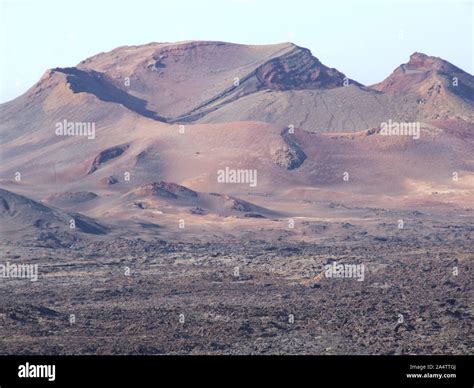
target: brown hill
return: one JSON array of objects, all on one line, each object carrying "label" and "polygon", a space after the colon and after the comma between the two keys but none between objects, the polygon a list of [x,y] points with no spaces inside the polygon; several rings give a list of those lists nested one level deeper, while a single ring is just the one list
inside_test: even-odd
[{"label": "brown hill", "polygon": [[377,90],[409,101],[418,105],[418,119],[438,119],[442,120],[453,119],[459,119],[472,122],[474,118],[474,77],[443,59],[426,55],[421,53],[415,53],[410,56],[410,60],[405,64],[400,65],[388,78],[372,87]]},{"label": "brown hill", "polygon": [[[107,233],[108,228],[100,224],[91,218],[75,213],[69,213],[53,207],[40,203],[21,195],[0,188],[0,217],[2,221],[2,234],[19,233],[28,233],[32,231],[39,233],[44,231],[73,234],[76,230],[82,233],[99,235]],[[74,220],[74,228],[71,227],[71,220]]]}]

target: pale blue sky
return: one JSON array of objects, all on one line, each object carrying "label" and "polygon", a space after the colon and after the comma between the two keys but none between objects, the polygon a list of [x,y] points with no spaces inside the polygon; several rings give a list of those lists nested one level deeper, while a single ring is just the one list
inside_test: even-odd
[{"label": "pale blue sky", "polygon": [[302,0],[117,0],[0,0],[0,102],[8,101],[21,94],[36,82],[47,68],[73,66],[82,60],[99,52],[111,50],[117,46],[183,40],[216,40],[250,44],[264,44],[290,41],[307,48],[326,65],[337,68],[351,78],[366,84],[372,84],[382,80],[398,65],[407,61],[410,54],[417,51],[443,58],[473,74],[473,28],[474,10],[473,1],[424,1],[400,0],[396,1]]}]

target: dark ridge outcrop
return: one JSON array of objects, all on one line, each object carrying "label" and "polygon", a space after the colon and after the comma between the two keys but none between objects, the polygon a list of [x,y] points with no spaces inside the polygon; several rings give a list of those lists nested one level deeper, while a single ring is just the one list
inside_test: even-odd
[{"label": "dark ridge outcrop", "polygon": [[190,197],[194,197],[194,198],[198,196],[198,193],[181,185],[174,183],[161,181],[155,184],[155,185],[160,188],[167,191],[172,193],[178,196]]},{"label": "dark ridge outcrop", "polygon": [[109,148],[102,151],[96,156],[92,162],[90,167],[87,173],[89,175],[93,173],[98,169],[105,163],[112,159],[116,158],[120,156],[129,148],[129,144],[124,144],[122,145],[114,146]]},{"label": "dark ridge outcrop", "polygon": [[61,205],[74,204],[82,203],[90,201],[98,197],[98,195],[92,192],[86,191],[81,191],[77,192],[68,192],[54,193],[47,196],[41,201],[61,207]]},{"label": "dark ridge outcrop", "polygon": [[54,68],[51,72],[59,72],[65,74],[72,91],[76,93],[86,92],[91,94],[103,101],[117,103],[146,117],[156,120],[165,122],[166,120],[154,112],[147,109],[147,101],[143,100],[131,95],[114,85],[107,75],[98,71],[90,70],[85,71],[74,67],[66,68]]},{"label": "dark ridge outcrop", "polygon": [[288,170],[292,170],[297,168],[301,166],[308,157],[298,143],[289,132],[287,128],[281,134],[286,144],[286,146],[278,148],[272,152],[272,156],[274,163],[280,167],[284,168]]},{"label": "dark ridge outcrop", "polygon": [[183,186],[173,183],[161,181],[159,182],[154,182],[146,184],[135,189],[131,191],[126,194],[127,196],[142,197],[161,197],[166,199],[191,198],[196,198],[198,195],[198,193]]},{"label": "dark ridge outcrop", "polygon": [[118,183],[118,180],[113,176],[107,176],[100,179],[99,182],[102,186],[110,186]]},{"label": "dark ridge outcrop", "polygon": [[[297,47],[293,51],[280,57],[275,58],[265,63],[256,70],[256,75],[261,85],[265,88],[273,90],[292,90],[315,89],[329,89],[343,86],[346,79],[345,75],[335,69],[327,67],[311,54],[310,50]],[[353,80],[349,82],[355,83]]]}]

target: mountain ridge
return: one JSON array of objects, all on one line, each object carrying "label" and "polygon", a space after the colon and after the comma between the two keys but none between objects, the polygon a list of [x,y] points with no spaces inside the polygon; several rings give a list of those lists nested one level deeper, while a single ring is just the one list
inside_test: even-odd
[{"label": "mountain ridge", "polygon": [[[0,106],[0,113],[7,119],[32,105],[41,105],[46,98],[48,111],[67,104],[71,98],[64,95],[64,90],[69,90],[74,94],[92,96],[104,102],[114,103],[142,116],[168,123],[209,123],[239,121],[263,121],[275,124],[299,126],[308,131],[335,132],[357,131],[372,128],[388,116],[395,120],[461,119],[467,121],[473,119],[474,99],[474,78],[468,73],[442,59],[415,52],[407,63],[397,67],[384,81],[368,87],[346,77],[343,73],[322,63],[307,49],[288,42],[270,45],[243,45],[223,42],[201,41],[186,41],[178,43],[152,43],[136,46],[122,46],[108,52],[100,53],[82,61],[75,67],[50,69],[23,95]],[[458,79],[456,87],[449,84],[449,77]],[[62,95],[55,101],[51,97],[56,94]]]}]

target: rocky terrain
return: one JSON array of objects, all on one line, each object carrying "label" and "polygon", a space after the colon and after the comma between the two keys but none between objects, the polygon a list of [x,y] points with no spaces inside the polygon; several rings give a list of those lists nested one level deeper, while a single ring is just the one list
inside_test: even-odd
[{"label": "rocky terrain", "polygon": [[[212,236],[180,242],[164,236],[147,241],[130,237],[107,241],[84,239],[70,241],[71,245],[53,248],[47,240],[25,242],[25,247],[3,243],[1,250],[5,260],[38,264],[40,278],[37,282],[15,279],[1,282],[0,320],[1,353],[14,354],[440,354],[465,354],[472,351],[472,219],[450,225],[423,215],[409,216],[405,230],[399,232],[390,221],[390,214],[384,214],[375,222],[371,220],[344,222],[304,222],[299,233],[317,236],[317,242],[295,242],[293,234],[283,229],[251,226],[240,238]],[[365,280],[323,278],[317,281],[312,280],[329,261],[365,264]]]}]

